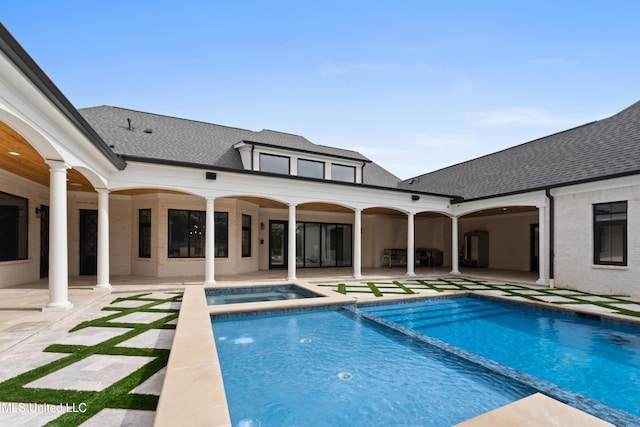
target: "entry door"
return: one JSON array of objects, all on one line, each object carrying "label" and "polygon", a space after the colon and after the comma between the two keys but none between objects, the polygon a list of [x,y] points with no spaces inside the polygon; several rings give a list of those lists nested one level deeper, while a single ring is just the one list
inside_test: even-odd
[{"label": "entry door", "polygon": [[48,277],[49,267],[49,206],[40,205],[40,217],[40,278]]},{"label": "entry door", "polygon": [[269,234],[269,253],[270,255],[269,268],[284,268],[288,266],[287,257],[288,231],[288,221],[270,221],[269,225],[270,229]]},{"label": "entry door", "polygon": [[80,251],[79,255],[80,267],[79,275],[97,275],[97,246],[98,224],[98,210],[80,210]]},{"label": "entry door", "polygon": [[531,224],[530,227],[530,270],[533,271],[538,272],[539,268],[539,224]]}]

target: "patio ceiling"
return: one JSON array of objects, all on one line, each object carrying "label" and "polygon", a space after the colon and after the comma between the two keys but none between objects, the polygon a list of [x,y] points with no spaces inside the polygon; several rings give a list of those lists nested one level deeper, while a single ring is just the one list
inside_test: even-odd
[{"label": "patio ceiling", "polygon": [[[49,167],[39,153],[18,133],[4,122],[0,121],[0,169],[4,170],[33,182],[49,187]],[[69,169],[67,179],[67,187],[69,191],[82,191],[91,192],[95,191],[93,187],[87,179],[80,173],[73,169]]]}]

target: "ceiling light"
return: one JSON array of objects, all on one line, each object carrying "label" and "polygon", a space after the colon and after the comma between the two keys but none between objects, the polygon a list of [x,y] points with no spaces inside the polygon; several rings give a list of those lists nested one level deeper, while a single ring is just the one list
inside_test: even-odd
[{"label": "ceiling light", "polygon": [[14,156],[19,156],[22,154],[14,151],[9,151],[8,154]]}]

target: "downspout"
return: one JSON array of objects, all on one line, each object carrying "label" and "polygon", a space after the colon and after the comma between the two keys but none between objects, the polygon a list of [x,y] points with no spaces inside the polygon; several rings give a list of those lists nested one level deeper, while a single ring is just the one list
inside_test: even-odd
[{"label": "downspout", "polygon": [[554,289],[554,215],[554,198],[551,194],[551,188],[545,189],[546,195],[549,200],[549,287]]},{"label": "downspout", "polygon": [[254,153],[255,145],[252,144],[251,149],[251,154],[250,152],[251,159],[250,166],[252,172],[254,169]]}]

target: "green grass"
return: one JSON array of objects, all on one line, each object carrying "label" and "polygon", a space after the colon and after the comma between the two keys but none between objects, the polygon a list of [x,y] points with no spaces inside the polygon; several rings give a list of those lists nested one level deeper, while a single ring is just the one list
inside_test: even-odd
[{"label": "green grass", "polygon": [[[127,332],[92,346],[57,344],[53,344],[45,348],[44,352],[65,353],[69,355],[44,365],[30,370],[0,383],[0,401],[42,405],[75,404],[77,409],[81,403],[84,411],[68,412],[51,421],[48,426],[73,426],[81,424],[105,408],[148,410],[155,410],[158,402],[158,396],[130,392],[165,367],[168,361],[170,351],[165,349],[122,347],[117,345],[153,329],[175,329],[175,325],[167,324],[178,317],[179,309],[157,309],[153,307],[164,303],[180,301],[183,293],[171,293],[175,296],[162,299],[146,298],[148,293],[115,299],[112,304],[129,300],[149,302],[135,308],[107,306],[102,311],[115,313],[94,320],[82,322],[70,330],[69,333],[90,327],[103,327],[128,328]],[[143,356],[154,358],[137,370],[100,391],[66,390],[24,387],[28,384],[93,355]],[[167,315],[147,324],[123,322],[117,322],[117,319],[136,312],[164,313]]]}]

